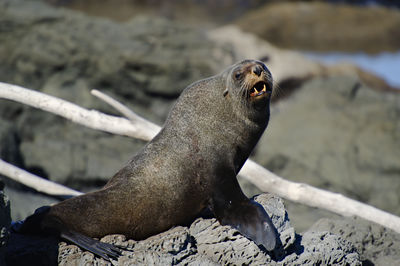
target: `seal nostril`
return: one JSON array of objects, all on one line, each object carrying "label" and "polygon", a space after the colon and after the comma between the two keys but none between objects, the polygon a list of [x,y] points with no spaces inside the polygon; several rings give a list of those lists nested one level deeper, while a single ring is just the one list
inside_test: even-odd
[{"label": "seal nostril", "polygon": [[254,66],[252,70],[254,74],[257,74],[255,75],[260,76],[262,72],[262,68],[260,66],[256,65],[257,66]]}]

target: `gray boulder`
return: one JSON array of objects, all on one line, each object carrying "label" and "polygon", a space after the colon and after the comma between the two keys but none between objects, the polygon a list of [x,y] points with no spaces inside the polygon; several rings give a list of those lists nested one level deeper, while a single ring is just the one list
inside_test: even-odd
[{"label": "gray boulder", "polygon": [[377,5],[334,4],[329,1],[274,1],[277,3],[268,3],[249,12],[240,18],[236,22],[242,29],[255,34],[282,47],[301,50],[328,51],[341,51],[356,52],[363,51],[371,53],[386,51],[397,51],[400,47],[399,35],[400,37],[400,11],[396,8],[388,8]]},{"label": "gray boulder", "polygon": [[325,218],[320,220],[312,226],[310,230],[321,231],[328,231],[341,237],[349,241],[353,244],[363,261],[371,263],[378,266],[381,265],[400,265],[400,234],[376,224],[364,220],[359,218],[351,218],[331,219],[327,219]]}]

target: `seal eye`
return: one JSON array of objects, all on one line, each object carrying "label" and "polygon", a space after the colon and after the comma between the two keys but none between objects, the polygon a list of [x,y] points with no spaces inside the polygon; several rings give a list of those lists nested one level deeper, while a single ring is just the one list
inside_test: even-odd
[{"label": "seal eye", "polygon": [[238,80],[242,77],[242,73],[240,72],[236,72],[234,75],[236,80]]}]

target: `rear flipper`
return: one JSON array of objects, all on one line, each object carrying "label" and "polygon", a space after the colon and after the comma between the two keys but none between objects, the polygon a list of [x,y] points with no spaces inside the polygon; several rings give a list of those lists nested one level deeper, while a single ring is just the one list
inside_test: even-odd
[{"label": "rear flipper", "polygon": [[102,242],[86,236],[79,233],[68,230],[61,233],[60,237],[66,240],[75,244],[83,249],[93,253],[98,256],[103,258],[106,260],[110,261],[110,258],[117,259],[122,255],[122,250],[114,245]]},{"label": "rear flipper", "polygon": [[28,217],[22,222],[13,223],[12,227],[12,231],[17,233],[26,234],[55,235],[75,244],[83,249],[91,252],[98,256],[110,261],[110,258],[117,259],[121,255],[122,251],[121,249],[111,244],[105,243],[99,241],[74,231],[67,229],[57,218],[47,215],[51,207],[47,206],[36,209],[34,214]]}]

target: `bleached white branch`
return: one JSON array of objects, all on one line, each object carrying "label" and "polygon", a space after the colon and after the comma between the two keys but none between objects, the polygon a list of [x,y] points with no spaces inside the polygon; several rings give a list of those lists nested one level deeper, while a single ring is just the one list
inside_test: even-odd
[{"label": "bleached white branch", "polygon": [[[351,199],[337,193],[326,191],[304,184],[288,181],[270,172],[261,166],[250,160],[248,160],[241,170],[240,174],[263,191],[273,193],[281,197],[310,206],[325,209],[346,216],[358,216],[370,221],[377,223],[392,229],[400,234],[400,218],[396,216],[360,202]],[[145,140],[149,140],[155,136],[160,129],[160,127],[147,121],[149,124],[142,125],[143,118],[137,119],[136,113],[134,117],[135,125],[123,118],[106,115],[95,111],[90,111],[68,102],[39,92],[36,92],[16,86],[3,83],[0,83],[0,98],[4,98],[23,103],[60,115],[80,124],[97,129],[120,135],[124,135]],[[126,115],[126,111],[121,111],[121,105],[107,99],[106,102],[113,102],[112,105]],[[11,171],[7,176],[15,179]],[[108,97],[102,97],[103,100]]]},{"label": "bleached white branch", "polygon": [[94,110],[89,110],[72,103],[37,91],[31,90],[18,86],[0,82],[0,98],[12,100],[18,102],[53,113],[68,119],[76,123],[95,129],[104,131],[115,134],[127,136],[144,140],[150,140],[159,130],[157,126],[149,122],[147,123],[138,123],[134,124],[124,118],[104,114]]},{"label": "bleached white branch", "polygon": [[292,201],[304,204],[309,206],[327,210],[344,216],[358,216],[365,219],[387,227],[399,233],[400,233],[400,217],[394,215],[371,206],[346,197],[341,194],[323,190],[303,183],[298,183],[289,181],[282,178],[269,171],[263,167],[252,161],[248,160],[242,169],[239,174],[258,187],[262,191],[272,193]]},{"label": "bleached white branch", "polygon": [[46,193],[46,194],[59,196],[62,195],[69,195],[74,196],[81,195],[82,193],[64,186],[44,179],[30,173],[4,161],[0,159],[0,174],[7,176],[18,182],[23,184],[34,189],[39,192]]},{"label": "bleached white branch", "polygon": [[109,96],[97,90],[91,90],[91,94],[97,97],[105,102],[114,108],[118,111],[129,120],[133,123],[138,124],[144,125],[148,128],[153,128],[154,132],[158,132],[161,128],[159,126],[141,117],[132,111],[127,107],[121,103]]}]

